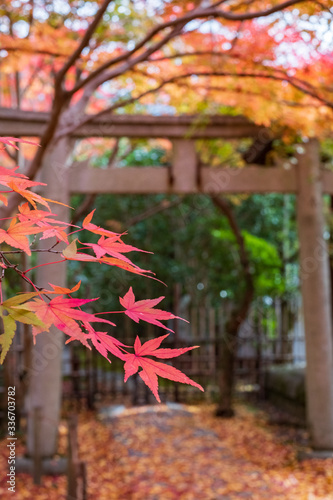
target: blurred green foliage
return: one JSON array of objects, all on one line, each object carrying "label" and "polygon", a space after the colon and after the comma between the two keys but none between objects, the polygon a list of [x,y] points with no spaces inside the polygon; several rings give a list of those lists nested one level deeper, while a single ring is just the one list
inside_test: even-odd
[{"label": "blurred green foliage", "polygon": [[[166,295],[162,308],[169,309],[173,307],[173,285],[181,282],[183,293],[189,294],[196,302],[208,296],[215,305],[225,298],[237,301],[243,292],[244,282],[237,244],[227,220],[213,204],[210,198],[204,195],[179,196],[161,195],[150,196],[99,195],[92,208],[96,208],[93,222],[116,232],[128,231],[124,241],[139,248],[153,252],[153,254],[134,252],[127,255],[140,267],[154,271],[157,278],[165,283],[168,287],[153,279],[139,277],[116,268],[75,262],[71,267],[71,282],[82,279],[81,295],[101,298],[94,306],[99,310],[119,310],[118,296],[123,296],[131,285],[138,299],[150,298]],[[295,221],[295,198],[290,195],[267,194],[248,196],[241,195],[229,197],[237,220],[244,237],[254,279],[256,296],[281,296],[295,291],[298,287],[297,240]],[[151,149],[140,140],[126,157],[121,159],[121,167],[147,165],[165,165],[169,153],[155,146]],[[211,144],[211,150],[202,150],[203,155],[215,154],[222,163],[232,161],[235,167],[241,164],[240,154],[231,143]],[[80,206],[83,196],[74,196],[72,206]],[[81,234],[80,241],[86,241],[87,235]]]}]

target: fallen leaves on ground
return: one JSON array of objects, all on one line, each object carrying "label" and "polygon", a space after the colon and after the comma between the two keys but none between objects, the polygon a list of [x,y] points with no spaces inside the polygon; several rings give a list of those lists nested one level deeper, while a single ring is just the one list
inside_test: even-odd
[{"label": "fallen leaves on ground", "polygon": [[[129,409],[118,416],[101,422],[92,414],[85,414],[80,417],[79,434],[80,457],[87,462],[88,476],[88,500],[235,500],[239,499],[262,500],[268,499],[309,500],[333,500],[333,459],[296,461],[296,446],[283,443],[274,430],[268,425],[260,412],[254,412],[242,406],[238,408],[236,418],[227,420],[216,419],[213,415],[213,408],[186,406],[181,411],[162,405]],[[0,465],[3,476],[0,485],[0,495],[2,499],[64,499],[66,494],[66,477],[43,477],[43,485],[39,487],[33,485],[30,477],[21,473],[17,477],[16,496],[7,491],[4,475],[7,457],[6,440],[0,443]],[[62,447],[65,451],[64,426],[62,426]],[[23,453],[22,445],[18,443],[17,452]]]}]

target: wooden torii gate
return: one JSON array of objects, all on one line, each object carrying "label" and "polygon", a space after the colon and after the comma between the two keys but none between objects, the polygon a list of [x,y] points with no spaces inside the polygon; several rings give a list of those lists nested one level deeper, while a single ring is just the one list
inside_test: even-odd
[{"label": "wooden torii gate", "polygon": [[[298,153],[296,165],[289,164],[273,167],[250,165],[240,169],[199,166],[194,140],[215,138],[234,139],[245,137],[256,137],[256,144],[265,143],[270,136],[269,130],[255,125],[242,116],[225,116],[198,118],[187,116],[159,116],[111,115],[96,119],[74,130],[72,138],[104,137],[167,138],[173,143],[173,159],[171,167],[135,167],[100,169],[91,167],[87,162],[72,165],[68,170],[61,169],[61,175],[54,175],[57,170],[57,161],[52,165],[45,166],[44,178],[52,179],[52,186],[46,195],[51,198],[57,196],[58,201],[67,202],[71,193],[149,194],[157,193],[198,194],[255,193],[293,193],[297,195],[297,218],[300,247],[301,288],[303,300],[307,361],[306,375],[307,417],[314,448],[319,449],[333,450],[333,350],[330,278],[327,243],[324,238],[323,193],[333,194],[333,173],[321,167],[319,153],[319,142],[314,138],[303,144]],[[4,109],[0,109],[0,135],[23,136],[40,136],[46,125],[48,114]],[[40,281],[50,281],[50,276],[44,276],[46,271],[43,266],[40,270]],[[59,270],[55,278],[59,283]],[[64,279],[64,268],[61,272]]]}]

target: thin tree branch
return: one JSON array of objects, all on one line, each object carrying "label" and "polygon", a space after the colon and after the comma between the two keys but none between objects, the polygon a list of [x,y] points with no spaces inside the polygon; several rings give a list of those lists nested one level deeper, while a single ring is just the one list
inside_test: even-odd
[{"label": "thin tree branch", "polygon": [[[146,49],[146,51],[131,60],[130,57],[136,53],[140,48],[136,48],[108,61],[99,67],[93,72],[89,74],[86,78],[81,81],[70,91],[72,95],[82,88],[90,82],[94,82],[96,88],[104,82],[109,81],[119,76],[128,71],[141,62],[145,61],[150,55],[159,50],[171,40],[180,34],[183,26],[176,26],[172,31],[161,40],[151,47]],[[112,71],[113,72],[104,73],[107,69],[124,61],[127,63]]]},{"label": "thin tree branch", "polygon": [[67,54],[54,52],[50,49],[40,49],[37,47],[33,47],[33,46],[29,48],[27,47],[21,48],[19,47],[1,46],[1,50],[5,50],[7,52],[19,52],[25,54],[44,55],[54,57],[66,57]]},{"label": "thin tree branch", "polygon": [[166,84],[171,82],[174,79],[170,79],[158,85],[158,86],[148,90],[135,97],[130,98],[122,100],[107,108],[93,115],[85,115],[82,120],[67,128],[63,128],[56,136],[55,139],[58,140],[63,137],[71,134],[80,127],[88,123],[97,118],[99,118],[116,110],[125,106],[133,103],[152,93],[156,92],[166,85]]},{"label": "thin tree branch", "polygon": [[85,215],[89,212],[95,202],[97,195],[97,193],[93,193],[85,196],[84,200],[82,202],[76,210],[72,218],[71,225],[76,225],[79,220]]},{"label": "thin tree branch", "polygon": [[137,224],[142,221],[155,215],[161,212],[172,208],[178,205],[182,202],[182,197],[178,197],[177,199],[172,202],[166,199],[163,200],[158,204],[148,208],[147,210],[127,220],[123,225],[126,229]]},{"label": "thin tree branch", "polygon": [[93,20],[89,25],[78,47],[68,59],[61,69],[56,75],[55,82],[56,86],[61,85],[64,77],[68,71],[80,56],[84,48],[88,46],[89,42],[100,22],[111,1],[112,0],[104,0],[103,4],[97,12]]},{"label": "thin tree branch", "polygon": [[[132,49],[106,62],[89,75],[71,90],[71,93],[74,93],[81,89],[84,85],[95,78],[109,68],[124,61],[127,61],[150,41],[159,33],[169,28],[182,28],[189,22],[195,19],[208,18],[220,18],[231,21],[242,21],[254,19],[260,17],[266,17],[276,12],[278,12],[299,3],[302,3],[306,0],[288,0],[266,10],[237,14],[227,11],[220,10],[216,6],[205,8],[201,8],[195,9],[188,13],[178,18],[162,23],[154,28]],[[152,48],[147,50],[143,55],[139,56],[129,64],[127,70],[146,59],[152,53],[158,50],[177,35],[177,29],[167,35]],[[108,74],[105,81],[115,77],[124,72],[124,68],[121,73],[115,72],[114,75]],[[221,1],[216,4],[219,5]]]},{"label": "thin tree branch", "polygon": [[116,139],[116,142],[114,147],[112,151],[111,152],[110,157],[109,157],[107,166],[108,168],[112,168],[116,159],[119,149],[120,139]]},{"label": "thin tree branch", "polygon": [[167,60],[172,60],[172,59],[189,57],[196,56],[212,56],[224,57],[226,53],[224,52],[218,52],[213,50],[211,51],[207,50],[203,51],[197,50],[199,51],[185,52],[178,52],[174,54],[167,56],[163,56],[152,58],[148,58],[147,62],[159,62]]},{"label": "thin tree branch", "polygon": [[157,86],[138,95],[118,102],[94,115],[85,116],[81,121],[67,128],[63,128],[56,137],[58,139],[69,134],[71,134],[80,127],[88,123],[97,118],[99,118],[106,114],[110,114],[115,110],[138,101],[149,94],[156,93],[165,86],[193,76],[215,76],[226,77],[249,78],[256,78],[269,79],[277,81],[286,81],[295,88],[321,102],[333,110],[333,103],[315,93],[314,91],[303,87],[301,85],[307,86],[307,82],[303,82],[298,84],[290,77],[286,75],[280,76],[267,73],[249,73],[243,72],[239,73],[215,71],[207,72],[202,72],[192,71],[194,72],[174,76],[162,82]]},{"label": "thin tree branch", "polygon": [[[209,89],[210,91],[221,92],[227,92],[231,94],[237,94],[254,97],[259,97],[267,101],[272,101],[272,96],[264,95],[261,91],[256,92],[247,90],[245,91],[240,88],[231,89],[227,87],[217,86],[210,86]],[[311,108],[319,108],[322,104],[311,104],[298,103],[290,101],[284,100],[278,102],[280,102],[285,105],[290,107],[310,109]],[[178,86],[180,88],[186,88],[190,90],[191,86],[185,83],[179,83]],[[205,91],[208,87],[205,85],[196,85],[196,89]]]}]

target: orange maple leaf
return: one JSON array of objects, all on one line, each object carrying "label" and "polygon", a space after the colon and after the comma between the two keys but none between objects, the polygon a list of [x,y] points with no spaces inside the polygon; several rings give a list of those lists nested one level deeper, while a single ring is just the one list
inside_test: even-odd
[{"label": "orange maple leaf", "polygon": [[[122,235],[122,234],[115,233],[111,231],[105,229],[92,223],[91,222],[95,209],[87,215],[83,221],[82,226],[84,229],[88,230],[93,233],[109,237],[117,237],[119,240]],[[125,234],[127,233],[122,233]]]},{"label": "orange maple leaf", "polygon": [[[16,167],[12,169],[10,169],[0,166],[0,184],[5,185],[3,186],[9,187],[9,183],[18,181],[17,180],[17,178],[22,179],[27,179],[27,177],[23,174],[17,173],[16,170],[20,167]],[[2,194],[0,194],[0,199],[4,204],[6,206],[8,205],[8,201],[6,195]],[[12,191],[8,191],[9,194]]]},{"label": "orange maple leaf", "polygon": [[34,226],[27,222],[21,223],[22,222],[17,223],[17,219],[13,218],[7,230],[1,229],[0,227],[0,243],[4,242],[13,247],[25,251],[30,257],[31,253],[27,236],[31,234],[36,234],[43,231],[43,229],[38,227]]},{"label": "orange maple leaf", "polygon": [[41,196],[29,190],[30,187],[41,185],[46,185],[43,183],[41,183],[23,179],[12,181],[7,184],[11,189],[19,194],[26,199],[35,207],[37,202],[45,206],[50,210],[50,208],[47,200]]}]

